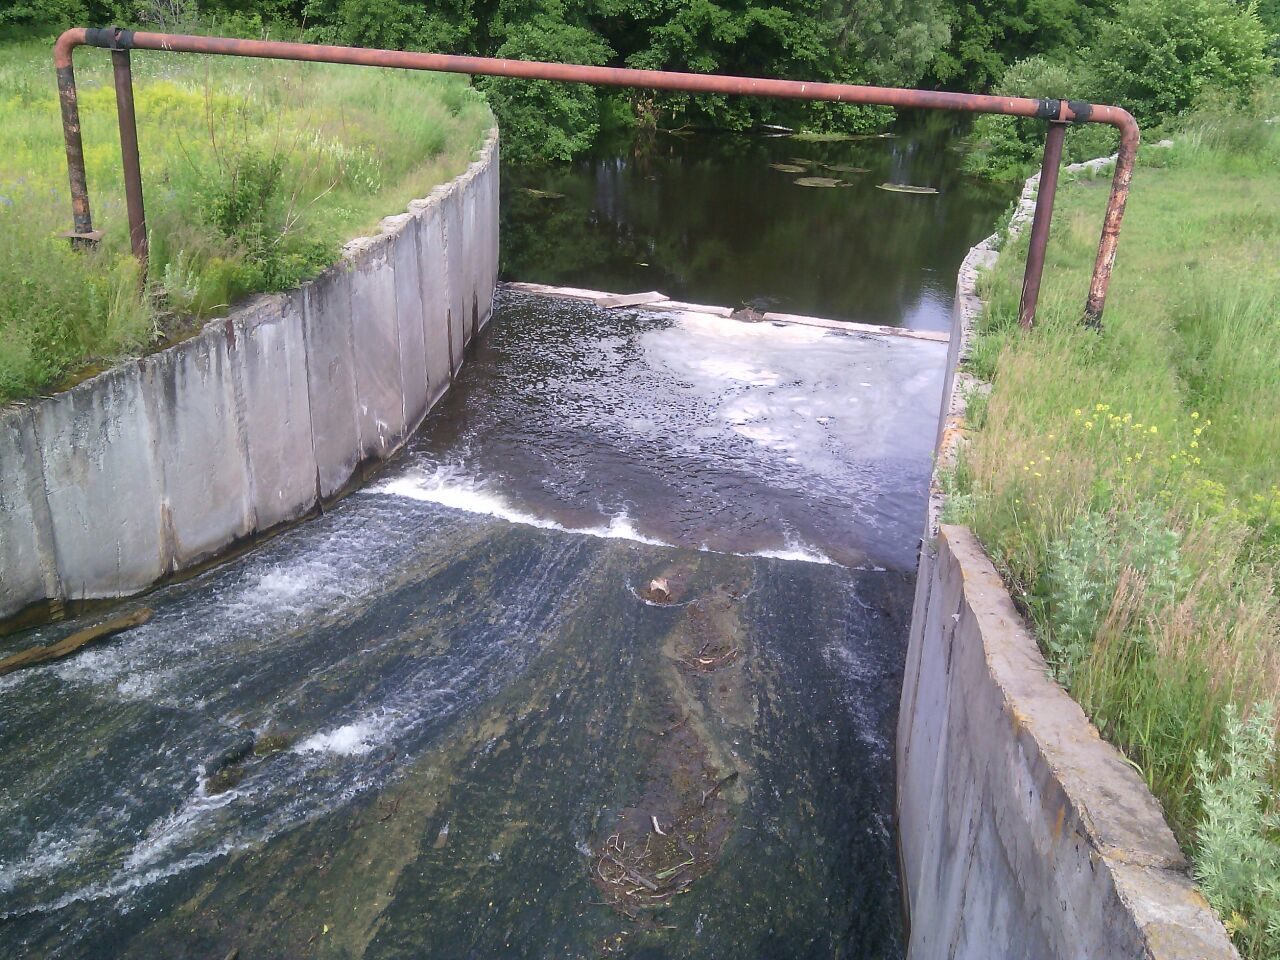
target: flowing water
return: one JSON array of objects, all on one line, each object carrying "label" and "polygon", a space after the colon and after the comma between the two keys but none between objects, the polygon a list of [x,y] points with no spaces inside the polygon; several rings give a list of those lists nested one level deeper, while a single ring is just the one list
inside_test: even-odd
[{"label": "flowing water", "polygon": [[[505,291],[464,372],[401,456],[364,489],[234,561],[121,606],[154,608],[149,623],[64,661],[0,678],[0,957],[313,957],[900,957],[901,928],[892,821],[892,739],[914,565],[945,350],[941,344],[695,315],[617,311]],[[0,639],[0,655],[67,634],[67,623]],[[948,201],[940,197],[880,197],[888,230],[890,202]],[[804,302],[784,283],[778,297],[790,307]],[[508,245],[508,265],[536,254]]]}]

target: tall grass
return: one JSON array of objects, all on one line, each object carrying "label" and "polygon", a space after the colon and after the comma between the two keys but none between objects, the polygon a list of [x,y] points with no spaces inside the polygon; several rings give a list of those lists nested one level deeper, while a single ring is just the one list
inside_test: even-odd
[{"label": "tall grass", "polygon": [[[1033,620],[1054,671],[1098,725],[1141,769],[1242,951],[1255,960],[1280,957],[1280,779],[1272,704],[1280,695],[1280,190],[1280,99],[1272,88],[1246,113],[1191,117],[1172,151],[1151,154],[1136,175],[1102,334],[1081,327],[1079,319],[1106,197],[1105,181],[1075,183],[1063,189],[1055,215],[1037,330],[1023,335],[1014,323],[1026,240],[1007,251],[983,284],[990,303],[971,357],[975,372],[995,382],[954,481],[961,520],[971,523]],[[1248,774],[1257,783],[1245,814],[1224,801],[1223,785]],[[1222,868],[1223,851],[1239,849],[1261,857],[1246,882]],[[1238,762],[1246,738],[1255,756],[1248,772]]]},{"label": "tall grass", "polygon": [[0,128],[6,132],[0,158],[0,312],[0,403],[51,387],[84,365],[119,358],[181,331],[183,320],[213,315],[251,292],[289,287],[335,261],[343,242],[465,168],[493,120],[481,96],[462,78],[364,68],[144,53],[132,58],[151,251],[146,290],[129,256],[110,61],[100,50],[80,51],[77,60],[82,126],[95,225],[108,233],[94,253],[75,253],[56,234],[71,227],[65,161],[49,41],[0,44]]}]

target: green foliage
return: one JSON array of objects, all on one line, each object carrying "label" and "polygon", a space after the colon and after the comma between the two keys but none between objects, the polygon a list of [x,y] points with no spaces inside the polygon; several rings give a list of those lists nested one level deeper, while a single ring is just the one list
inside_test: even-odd
[{"label": "green foliage", "polygon": [[1242,720],[1233,704],[1225,708],[1225,755],[1215,762],[1205,750],[1197,752],[1195,778],[1203,812],[1195,847],[1194,870],[1204,894],[1221,915],[1245,956],[1267,958],[1280,956],[1280,805],[1270,786],[1275,781],[1275,705],[1270,702],[1259,705],[1248,720]]},{"label": "green foliage", "polygon": [[1050,660],[1060,680],[1069,685],[1071,674],[1089,655],[1095,637],[1112,606],[1123,571],[1141,579],[1144,603],[1154,610],[1173,604],[1184,589],[1189,574],[1180,557],[1180,536],[1170,528],[1164,516],[1150,503],[1129,512],[1113,516],[1088,511],[1077,516],[1063,539],[1049,544],[1046,577],[1048,588],[1045,641]]},{"label": "green foliage", "polygon": [[1097,89],[1106,91],[1107,100],[1128,108],[1142,124],[1155,124],[1187,111],[1203,93],[1215,89],[1224,100],[1247,101],[1259,79],[1271,68],[1266,53],[1270,40],[1252,7],[1227,0],[1123,0],[1105,29],[1099,31],[1087,54],[1097,80]]},{"label": "green foliage", "polygon": [[56,384],[75,369],[147,349],[163,335],[183,335],[192,320],[211,315],[253,292],[291,287],[335,260],[343,242],[464,168],[493,119],[478,93],[461,78],[260,61],[136,56],[133,67],[150,241],[150,268],[145,287],[128,249],[109,58],[82,56],[77,64],[82,127],[96,225],[107,233],[97,250],[78,253],[56,234],[69,226],[64,157],[55,86],[49,80],[49,45],[42,41],[6,45],[0,58],[0,121],[10,133],[0,158],[0,283],[9,294],[0,300],[0,403]]},{"label": "green foliage", "polygon": [[[549,159],[566,160],[590,146],[599,130],[601,117],[601,97],[595,89],[586,86],[490,77],[481,84],[489,99],[503,132],[505,156],[514,160]],[[545,14],[529,22],[514,26],[497,52],[498,57],[519,60],[545,60],[594,65],[605,63],[613,52],[588,29],[569,25]]]},{"label": "green foliage", "polygon": [[1280,89],[1265,83],[1250,106],[1193,113],[1171,132],[1175,142],[1154,169],[1140,156],[1101,333],[1080,326],[1081,303],[1091,274],[1107,192],[1101,183],[1066,183],[1058,196],[1035,330],[1021,331],[1015,321],[1027,242],[1011,242],[980,286],[989,304],[971,353],[976,367],[994,382],[986,416],[969,437],[959,489],[972,526],[1020,601],[1035,615],[1044,650],[1098,729],[1138,766],[1209,886],[1220,881],[1235,892],[1212,895],[1248,960],[1273,960],[1274,905],[1240,870],[1252,870],[1260,843],[1256,809],[1225,804],[1228,795],[1280,794],[1280,771],[1272,764],[1248,776],[1261,787],[1203,788],[1231,771],[1227,705],[1250,716],[1280,691],[1280,595],[1280,490],[1274,470],[1280,451],[1280,265],[1280,125],[1273,122]]},{"label": "green foliage", "polygon": [[1107,8],[1096,0],[963,0],[950,6],[951,41],[932,63],[930,74],[936,81],[950,88],[977,91],[989,89],[1003,77],[1011,64],[1048,54],[1059,56],[1080,49],[1087,34],[1087,26],[1095,13]]},{"label": "green foliage", "polygon": [[[972,137],[974,148],[965,158],[965,168],[971,172],[997,179],[1022,179],[1029,167],[1038,164],[1044,147],[1046,124],[1041,120],[983,115],[975,121]],[[1044,56],[1036,56],[1016,63],[1008,69],[994,91],[999,95],[1060,99],[1094,100],[1097,96],[1096,81],[1088,68],[1081,64],[1061,62]],[[1114,133],[1108,128],[1086,125],[1069,128],[1063,156],[1069,162],[1102,155],[1113,150]]]}]

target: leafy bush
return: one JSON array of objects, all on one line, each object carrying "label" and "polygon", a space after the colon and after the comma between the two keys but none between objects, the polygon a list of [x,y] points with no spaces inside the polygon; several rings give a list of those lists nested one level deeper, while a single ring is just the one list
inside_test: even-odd
[{"label": "leafy bush", "polygon": [[[505,156],[513,160],[553,159],[566,160],[590,146],[600,129],[601,99],[596,89],[583,85],[504,78],[487,78],[479,83],[486,93],[503,132]],[[605,64],[613,51],[591,31],[564,22],[548,14],[513,27],[495,55],[505,59],[557,61],[591,65]]]},{"label": "leafy bush", "polygon": [[1148,504],[1129,512],[1113,516],[1087,512],[1076,516],[1064,539],[1050,544],[1046,577],[1049,589],[1046,645],[1053,667],[1064,684],[1069,682],[1073,670],[1087,657],[1105,617],[1110,613],[1124,572],[1140,583],[1141,604],[1151,610],[1174,604],[1189,577],[1180,557],[1180,538],[1159,510]]},{"label": "leafy bush", "polygon": [[1214,763],[1203,749],[1197,753],[1195,777],[1203,814],[1195,847],[1195,874],[1207,899],[1219,912],[1242,952],[1249,957],[1280,957],[1280,806],[1271,790],[1276,749],[1274,704],[1261,704],[1247,721],[1241,719],[1233,705],[1225,708],[1226,750],[1222,763]]},{"label": "leafy bush", "polygon": [[[1047,131],[1046,123],[1040,120],[984,115],[975,122],[972,139],[976,148],[965,158],[967,171],[997,179],[1019,179],[1040,162]],[[1041,98],[1091,100],[1096,98],[1096,81],[1086,65],[1056,61],[1044,56],[1038,56],[1013,64],[1005,74],[995,91],[998,95]],[[1107,154],[1115,150],[1116,134],[1111,128],[1093,124],[1072,126],[1068,129],[1064,149],[1064,159],[1073,162]]]},{"label": "leafy bush", "polygon": [[1096,89],[1103,92],[1107,101],[1128,108],[1143,125],[1157,124],[1187,111],[1204,91],[1213,88],[1244,102],[1270,67],[1267,51],[1270,39],[1252,7],[1227,0],[1123,0],[1105,29],[1100,29],[1087,55],[1096,75]]}]

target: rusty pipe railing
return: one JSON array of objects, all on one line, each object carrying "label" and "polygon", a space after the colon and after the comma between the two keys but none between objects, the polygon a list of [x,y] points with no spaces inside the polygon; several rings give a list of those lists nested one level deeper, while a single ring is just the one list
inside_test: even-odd
[{"label": "rusty pipe railing", "polygon": [[[89,45],[126,53],[135,49],[359,65],[567,82],[606,86],[763,97],[992,114],[1040,119],[1050,123],[1046,144],[1046,171],[1052,162],[1053,174],[1042,178],[1024,279],[1020,321],[1025,327],[1033,324],[1042,273],[1064,125],[1072,123],[1104,123],[1118,128],[1121,135],[1114,176],[1085,309],[1086,323],[1100,324],[1139,141],[1139,128],[1131,115],[1121,108],[1070,100],[1022,98],[909,89],[591,66],[283,42],[154,33],[113,28],[70,28],[59,37],[54,48],[74,217],[74,239],[91,242],[95,239],[88,196],[72,55],[75,46]],[[118,87],[129,80],[127,68],[116,72],[131,237],[135,253],[145,260],[146,230],[133,129],[131,92],[126,99]]]}]

